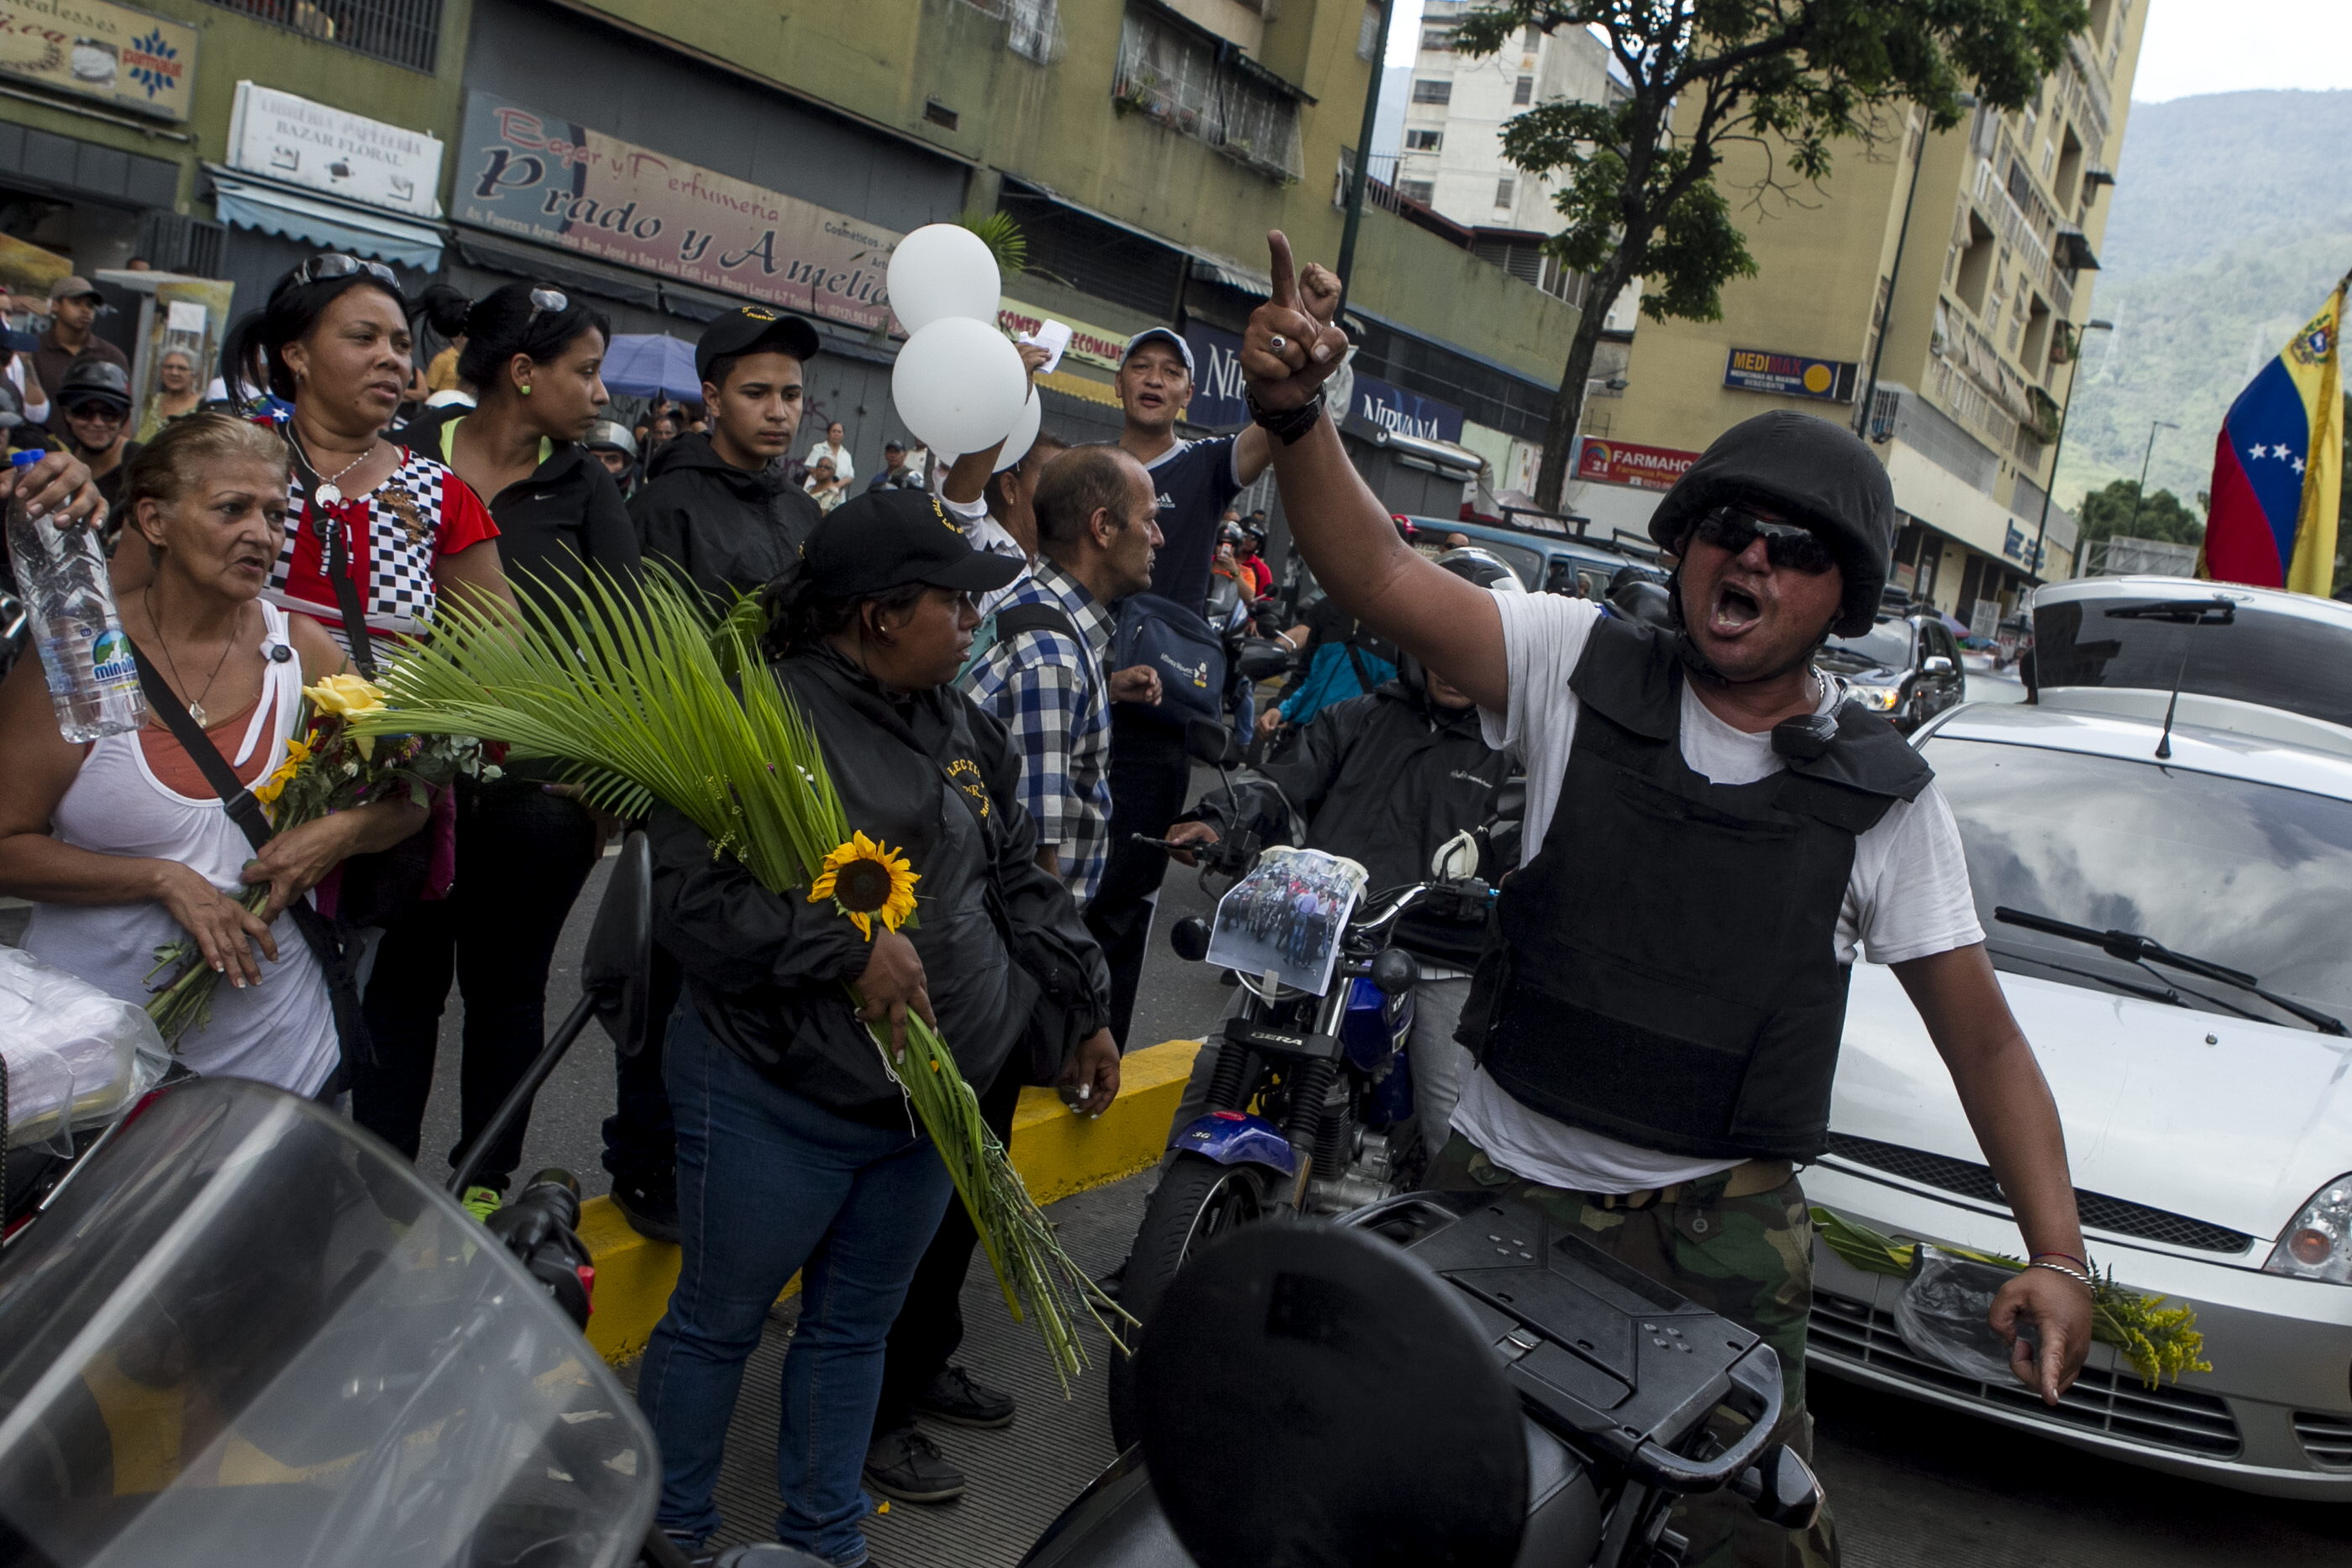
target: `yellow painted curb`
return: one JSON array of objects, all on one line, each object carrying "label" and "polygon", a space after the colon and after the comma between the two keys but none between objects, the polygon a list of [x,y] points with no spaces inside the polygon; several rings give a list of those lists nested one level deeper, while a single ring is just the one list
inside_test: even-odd
[{"label": "yellow painted curb", "polygon": [[[1015,1169],[1040,1205],[1125,1178],[1153,1165],[1162,1153],[1200,1042],[1180,1040],[1130,1052],[1121,1062],[1121,1092],[1109,1111],[1097,1119],[1072,1115],[1052,1090],[1025,1089],[1016,1113],[1011,1152]],[[585,1203],[578,1233],[593,1255],[596,1270],[594,1305],[586,1337],[609,1364],[625,1361],[640,1354],[662,1315],[679,1270],[679,1249],[643,1238],[633,1230],[606,1197]],[[787,1298],[798,1290],[797,1279],[785,1291]]]}]

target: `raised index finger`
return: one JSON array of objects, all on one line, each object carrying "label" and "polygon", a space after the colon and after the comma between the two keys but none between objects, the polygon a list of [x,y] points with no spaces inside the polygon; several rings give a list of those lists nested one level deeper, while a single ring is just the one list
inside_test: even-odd
[{"label": "raised index finger", "polygon": [[1278,230],[1270,230],[1266,237],[1269,245],[1273,304],[1288,308],[1297,308],[1298,298],[1292,252],[1285,232]]}]

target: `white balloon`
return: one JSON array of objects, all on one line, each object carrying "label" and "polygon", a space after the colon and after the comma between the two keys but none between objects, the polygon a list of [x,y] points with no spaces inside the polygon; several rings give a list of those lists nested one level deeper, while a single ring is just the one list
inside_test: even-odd
[{"label": "white balloon", "polygon": [[899,242],[887,267],[887,282],[889,306],[910,338],[936,320],[961,318],[993,324],[1000,308],[1001,277],[996,259],[984,243],[970,230],[954,224],[932,224],[915,230]]},{"label": "white balloon", "polygon": [[992,324],[960,317],[934,321],[913,335],[901,349],[892,372],[892,397],[898,416],[914,436],[932,452],[943,455],[980,452],[1008,436],[1028,396],[1027,372],[1016,348]]},{"label": "white balloon", "polygon": [[1022,461],[1034,444],[1041,427],[1042,416],[1042,395],[1032,388],[1013,425],[1005,439],[993,471],[1001,473],[1012,468]]}]

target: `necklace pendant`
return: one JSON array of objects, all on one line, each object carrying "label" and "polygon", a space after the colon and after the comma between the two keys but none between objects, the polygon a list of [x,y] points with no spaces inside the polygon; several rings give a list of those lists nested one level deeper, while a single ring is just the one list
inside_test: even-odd
[{"label": "necklace pendant", "polygon": [[345,497],[337,486],[330,482],[318,485],[313,493],[313,499],[320,506],[329,507],[340,505]]},{"label": "necklace pendant", "polygon": [[188,706],[189,716],[200,728],[207,725],[208,717],[205,709],[200,702],[191,702]]}]

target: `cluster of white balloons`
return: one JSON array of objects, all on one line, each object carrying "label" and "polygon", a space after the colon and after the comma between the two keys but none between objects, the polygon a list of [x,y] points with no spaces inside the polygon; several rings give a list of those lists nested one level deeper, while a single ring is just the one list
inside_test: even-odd
[{"label": "cluster of white balloons", "polygon": [[1024,457],[1039,431],[1041,408],[1017,350],[996,325],[1001,292],[1000,268],[988,246],[972,232],[955,224],[934,224],[917,229],[901,239],[887,267],[888,304],[908,334],[892,371],[892,396],[898,416],[919,442],[946,458],[1003,444],[996,465],[1001,472]]}]

